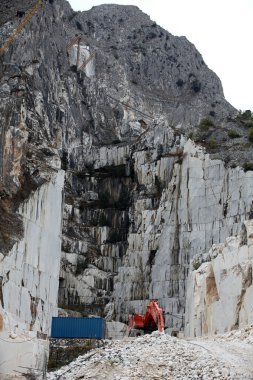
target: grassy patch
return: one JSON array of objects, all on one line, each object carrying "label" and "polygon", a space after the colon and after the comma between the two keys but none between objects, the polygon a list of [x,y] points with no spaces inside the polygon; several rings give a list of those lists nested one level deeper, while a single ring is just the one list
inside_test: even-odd
[{"label": "grassy patch", "polygon": [[236,117],[236,121],[238,121],[242,123],[245,127],[249,128],[253,128],[253,115],[251,111],[252,110],[247,110],[243,112],[241,110],[239,113]]},{"label": "grassy patch", "polygon": [[211,138],[208,142],[209,148],[214,149],[216,148],[218,144],[217,145],[217,140],[215,138]]},{"label": "grassy patch", "polygon": [[249,171],[253,171],[253,162],[248,162],[244,164],[243,167],[245,172]]},{"label": "grassy patch", "polygon": [[197,270],[201,265],[202,264],[200,260],[199,262],[199,259],[197,259],[193,261],[192,264],[193,270]]},{"label": "grassy patch", "polygon": [[228,136],[232,139],[236,138],[241,137],[239,133],[235,130],[229,130],[228,132]]},{"label": "grassy patch", "polygon": [[213,122],[209,119],[207,118],[205,118],[200,121],[200,122],[197,126],[200,130],[204,131],[208,131],[210,127],[214,126]]},{"label": "grassy patch", "polygon": [[248,133],[248,137],[249,141],[253,142],[253,128],[250,128]]}]

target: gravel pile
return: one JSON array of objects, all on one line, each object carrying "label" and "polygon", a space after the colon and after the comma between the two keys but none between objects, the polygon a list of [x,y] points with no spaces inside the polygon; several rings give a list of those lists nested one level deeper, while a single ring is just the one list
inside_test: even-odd
[{"label": "gravel pile", "polygon": [[[253,325],[251,325],[239,330],[234,330],[227,333],[223,335],[217,335],[212,338],[215,341],[242,341],[245,343],[247,343],[253,345]],[[202,338],[200,339],[204,339],[206,338]],[[253,357],[252,360],[253,362]]]},{"label": "gravel pile", "polygon": [[183,379],[187,380],[194,379],[208,380],[217,379],[242,379],[242,377],[236,376],[235,370],[231,364],[226,366],[223,361],[219,361],[209,350],[202,347],[195,343],[175,338],[168,335],[155,332],[151,335],[147,335],[136,338],[129,338],[119,341],[107,341],[105,347],[91,351],[85,355],[79,357],[73,362],[57,371],[49,373],[47,379],[50,380],[73,380],[90,379],[122,380],[149,379],[170,380]]}]

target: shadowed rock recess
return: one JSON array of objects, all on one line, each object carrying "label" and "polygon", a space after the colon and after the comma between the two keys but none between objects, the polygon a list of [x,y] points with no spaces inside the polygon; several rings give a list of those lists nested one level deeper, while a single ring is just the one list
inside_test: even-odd
[{"label": "shadowed rock recess", "polygon": [[[25,342],[24,353],[34,351],[33,359],[18,356],[7,344],[3,349],[6,364],[2,372],[8,374],[20,367],[37,368],[37,379],[45,372],[51,317],[57,315],[57,306],[78,311],[85,315],[101,315],[110,320],[126,322],[130,313],[137,312],[143,313],[149,300],[156,297],[165,311],[165,323],[168,328],[184,330],[187,278],[194,278],[190,261],[197,255],[201,262],[213,244],[225,243],[227,237],[241,234],[245,220],[252,218],[253,185],[253,151],[249,131],[253,124],[252,112],[239,113],[225,100],[220,80],[206,65],[201,55],[186,37],[176,37],[160,27],[135,6],[102,5],[85,12],[74,12],[65,0],[46,0],[0,59],[0,291],[1,337],[8,341],[10,331]],[[23,16],[37,1],[0,2],[0,41],[1,47],[18,25]],[[219,299],[215,266],[200,281],[208,281],[208,306]],[[192,319],[197,328],[187,327],[192,335],[208,331],[208,327],[200,328],[196,316]],[[239,305],[233,325],[240,326]],[[242,321],[253,322],[252,309]],[[202,319],[201,301],[197,306]],[[189,296],[197,292],[193,286]],[[189,305],[189,315],[195,314]]]}]

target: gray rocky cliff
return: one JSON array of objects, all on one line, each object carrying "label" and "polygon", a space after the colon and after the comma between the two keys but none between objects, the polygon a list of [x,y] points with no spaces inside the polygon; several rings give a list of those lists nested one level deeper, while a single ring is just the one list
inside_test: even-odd
[{"label": "gray rocky cliff", "polygon": [[[86,12],[73,12],[67,2],[60,0],[45,1],[1,58],[0,77],[1,142],[0,225],[1,281],[0,296],[1,312],[24,324],[22,330],[47,335],[50,331],[50,316],[55,315],[57,286],[51,294],[43,294],[44,281],[37,278],[37,273],[44,272],[55,282],[56,271],[59,278],[59,306],[82,311],[86,315],[95,314],[126,322],[129,313],[144,311],[149,298],[157,298],[166,312],[166,325],[171,328],[184,329],[186,290],[190,261],[196,254],[204,255],[214,243],[223,243],[228,236],[239,234],[244,221],[252,216],[252,171],[243,171],[238,165],[250,170],[252,158],[252,144],[247,135],[252,123],[252,113],[239,113],[225,100],[220,80],[205,64],[200,54],[185,37],[175,37],[151,21],[149,17],[133,6],[103,5]],[[40,233],[32,239],[24,219],[38,203],[44,190],[42,209],[53,209],[50,221],[57,237],[48,251],[46,244],[40,251]],[[29,311],[25,317],[7,303],[10,261],[13,273],[20,268],[19,254],[31,265],[32,271],[24,271],[19,283],[15,283],[16,294],[23,294],[25,288],[35,306],[31,307],[29,296],[25,305]],[[2,45],[21,21],[16,11],[28,11],[32,2],[25,1],[22,9],[13,2],[13,8],[1,19],[0,40]],[[44,262],[51,254],[55,259],[50,271],[29,260],[29,245],[21,242],[34,243],[34,255]],[[40,225],[42,236],[51,236],[50,232],[38,208],[37,214],[30,220]],[[40,304],[50,305],[50,314],[45,322]],[[63,197],[61,191],[63,173],[65,177]],[[30,203],[28,214],[21,210]],[[31,284],[36,276],[37,287]],[[58,240],[60,234],[61,250]]]}]

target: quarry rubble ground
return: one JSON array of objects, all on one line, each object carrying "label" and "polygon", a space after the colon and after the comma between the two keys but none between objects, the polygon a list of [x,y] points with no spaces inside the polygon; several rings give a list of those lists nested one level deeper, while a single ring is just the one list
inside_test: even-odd
[{"label": "quarry rubble ground", "polygon": [[153,379],[169,380],[180,379],[200,379],[204,380],[219,379],[237,379],[245,380],[253,379],[253,326],[249,326],[239,330],[235,330],[226,334],[203,338],[196,338],[191,340],[180,339],[156,332],[136,338],[126,338],[122,340],[106,341],[104,348],[95,349],[83,356],[79,356],[76,360],[58,370],[47,374],[47,380],[70,380],[93,379],[120,380]]}]

